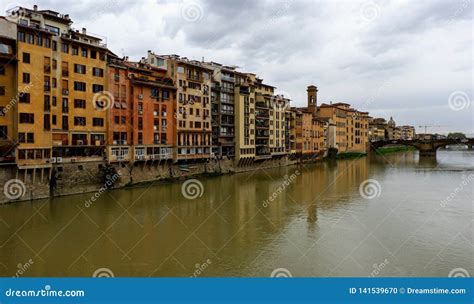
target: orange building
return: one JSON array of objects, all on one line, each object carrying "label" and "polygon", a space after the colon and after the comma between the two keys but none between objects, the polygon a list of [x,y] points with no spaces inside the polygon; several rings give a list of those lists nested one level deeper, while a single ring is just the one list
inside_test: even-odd
[{"label": "orange building", "polygon": [[175,113],[176,147],[175,160],[201,160],[210,158],[212,150],[211,97],[211,77],[213,70],[209,68],[203,63],[175,55],[157,55],[148,50],[147,58],[144,58],[142,61],[165,71],[167,76],[173,80],[177,87],[175,107]]},{"label": "orange building", "polygon": [[172,80],[166,76],[166,70],[155,67],[145,63],[135,62],[129,62],[127,57],[123,60],[112,57],[109,61],[109,86],[111,95],[115,97],[109,111],[108,128],[107,132],[109,141],[108,156],[109,161],[139,161],[172,159],[175,145],[175,124],[173,115],[176,98],[176,88]]}]

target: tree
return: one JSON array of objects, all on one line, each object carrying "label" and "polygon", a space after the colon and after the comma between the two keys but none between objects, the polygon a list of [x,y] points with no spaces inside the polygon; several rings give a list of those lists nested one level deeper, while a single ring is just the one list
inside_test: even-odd
[{"label": "tree", "polygon": [[451,132],[453,133],[449,133],[447,136],[448,139],[466,139],[466,135],[464,133],[460,132]]}]

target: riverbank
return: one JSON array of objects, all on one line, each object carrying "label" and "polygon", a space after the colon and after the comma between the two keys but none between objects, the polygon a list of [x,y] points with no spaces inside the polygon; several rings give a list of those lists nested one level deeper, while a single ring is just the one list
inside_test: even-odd
[{"label": "riverbank", "polygon": [[106,190],[126,188],[156,183],[160,184],[176,182],[191,178],[210,177],[228,174],[275,168],[294,165],[319,162],[323,160],[319,154],[313,157],[297,158],[287,156],[258,160],[253,160],[242,165],[236,164],[233,159],[224,158],[199,162],[178,163],[162,162],[108,163],[104,161],[98,161],[83,163],[65,163],[53,165],[51,177],[45,175],[43,170],[30,170],[27,174],[19,176],[17,167],[13,165],[3,167],[0,171],[0,182],[4,185],[4,190],[0,195],[0,204],[28,201],[88,193],[101,193]]},{"label": "riverbank", "polygon": [[382,155],[392,153],[401,152],[414,151],[417,149],[411,146],[387,146],[385,147],[379,148],[375,151],[376,155]]}]

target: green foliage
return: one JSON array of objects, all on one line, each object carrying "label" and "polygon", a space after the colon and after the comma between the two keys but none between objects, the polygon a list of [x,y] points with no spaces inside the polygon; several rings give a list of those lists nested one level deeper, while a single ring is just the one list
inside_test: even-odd
[{"label": "green foliage", "polygon": [[105,189],[108,189],[112,187],[117,181],[120,177],[120,176],[115,167],[114,167],[109,164],[107,164],[100,169],[101,179],[101,181]]},{"label": "green foliage", "polygon": [[466,139],[466,135],[464,133],[460,132],[451,132],[453,133],[449,133],[447,136],[448,139]]},{"label": "green foliage", "polygon": [[375,151],[377,155],[381,155],[391,153],[399,152],[412,151],[417,149],[415,147],[409,146],[399,145],[401,146],[395,146],[383,147],[379,148]]}]

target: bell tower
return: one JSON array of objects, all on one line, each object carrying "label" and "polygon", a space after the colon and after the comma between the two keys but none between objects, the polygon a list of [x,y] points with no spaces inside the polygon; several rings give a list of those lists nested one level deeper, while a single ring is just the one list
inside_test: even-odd
[{"label": "bell tower", "polygon": [[317,94],[318,90],[316,86],[312,85],[311,85],[307,87],[307,97],[308,99],[307,104],[308,110],[314,115],[312,116],[316,116],[317,110]]}]

